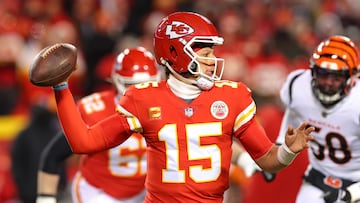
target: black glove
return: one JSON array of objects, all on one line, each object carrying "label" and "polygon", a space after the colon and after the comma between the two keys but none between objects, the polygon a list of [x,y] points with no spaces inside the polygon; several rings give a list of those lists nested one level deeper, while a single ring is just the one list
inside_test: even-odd
[{"label": "black glove", "polygon": [[334,190],[326,192],[323,197],[326,203],[335,203],[339,202],[344,203],[351,203],[351,195],[349,191],[345,189],[337,189],[339,190]]},{"label": "black glove", "polygon": [[275,173],[265,172],[267,171],[261,171],[262,174],[264,179],[267,181],[265,182],[271,182],[275,179],[276,175]]}]

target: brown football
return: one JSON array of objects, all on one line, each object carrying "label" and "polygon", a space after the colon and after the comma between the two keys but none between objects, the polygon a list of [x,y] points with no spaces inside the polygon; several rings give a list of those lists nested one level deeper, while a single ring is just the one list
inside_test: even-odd
[{"label": "brown football", "polygon": [[56,44],[46,47],[39,52],[34,58],[34,60],[30,67],[29,72],[29,78],[31,83],[37,86],[53,86],[65,81],[76,68],[77,55],[77,51],[76,47],[71,44],[65,43],[56,43]]}]

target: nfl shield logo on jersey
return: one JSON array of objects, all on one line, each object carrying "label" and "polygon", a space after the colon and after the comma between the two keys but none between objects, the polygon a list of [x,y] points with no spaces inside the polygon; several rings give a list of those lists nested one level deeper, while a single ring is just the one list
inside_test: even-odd
[{"label": "nfl shield logo on jersey", "polygon": [[185,111],[185,115],[188,117],[191,117],[193,114],[193,108],[187,107],[189,108],[185,108],[184,113]]}]

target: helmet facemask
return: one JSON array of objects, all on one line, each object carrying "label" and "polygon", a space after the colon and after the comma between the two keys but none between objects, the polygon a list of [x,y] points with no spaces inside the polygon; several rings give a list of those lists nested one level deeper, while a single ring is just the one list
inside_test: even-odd
[{"label": "helmet facemask", "polygon": [[[347,71],[343,71],[329,70],[318,66],[314,66],[312,69],[312,76],[313,78],[311,83],[313,92],[315,96],[320,102],[322,104],[326,107],[332,106],[338,102],[346,96],[350,88],[349,88],[351,83],[351,79]],[[327,77],[332,77],[332,80],[336,80],[340,82],[341,80],[341,84],[338,86],[324,85],[319,83],[320,78],[325,78]],[[326,80],[328,79],[323,79]]]},{"label": "helmet facemask", "polygon": [[[183,74],[181,75],[172,70],[172,72],[179,76],[186,82],[196,85],[203,90],[208,90],[212,88],[215,81],[221,80],[224,69],[224,58],[209,57],[199,56],[195,50],[206,47],[211,47],[215,45],[221,45],[223,42],[223,38],[214,36],[199,36],[192,38],[189,42],[185,44],[183,50],[186,55],[191,59],[187,67],[188,73]],[[206,61],[209,65],[214,64],[214,70],[210,73],[204,73],[200,65]],[[196,79],[194,80],[184,76],[190,74],[196,76]],[[172,69],[170,66],[170,71]]]}]

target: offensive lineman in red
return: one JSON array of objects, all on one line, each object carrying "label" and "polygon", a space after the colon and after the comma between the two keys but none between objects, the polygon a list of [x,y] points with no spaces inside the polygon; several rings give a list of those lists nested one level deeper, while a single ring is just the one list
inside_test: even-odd
[{"label": "offensive lineman in red", "polygon": [[117,112],[92,126],[86,125],[77,109],[66,81],[53,87],[57,102],[58,114],[69,143],[74,153],[89,153],[110,148],[123,142],[134,132],[139,132],[144,136],[147,146],[147,169],[148,173],[145,185],[147,190],[145,202],[222,202],[224,191],[228,188],[229,168],[232,154],[231,147],[233,138],[238,139],[250,155],[262,169],[271,172],[276,172],[284,168],[291,163],[298,153],[309,146],[309,141],[314,138],[309,134],[315,129],[312,127],[306,128],[307,124],[303,123],[296,129],[290,126],[287,132],[285,143],[279,147],[270,142],[263,129],[257,122],[254,116],[256,112],[256,106],[251,96],[251,92],[244,84],[230,81],[221,81],[224,64],[224,60],[215,56],[214,46],[223,44],[223,38],[219,37],[216,29],[210,21],[199,14],[187,12],[177,12],[171,14],[163,19],[156,29],[154,37],[154,47],[155,57],[158,63],[166,67],[169,74],[166,81],[145,83],[136,85],[129,88],[121,99],[117,108]]}]

